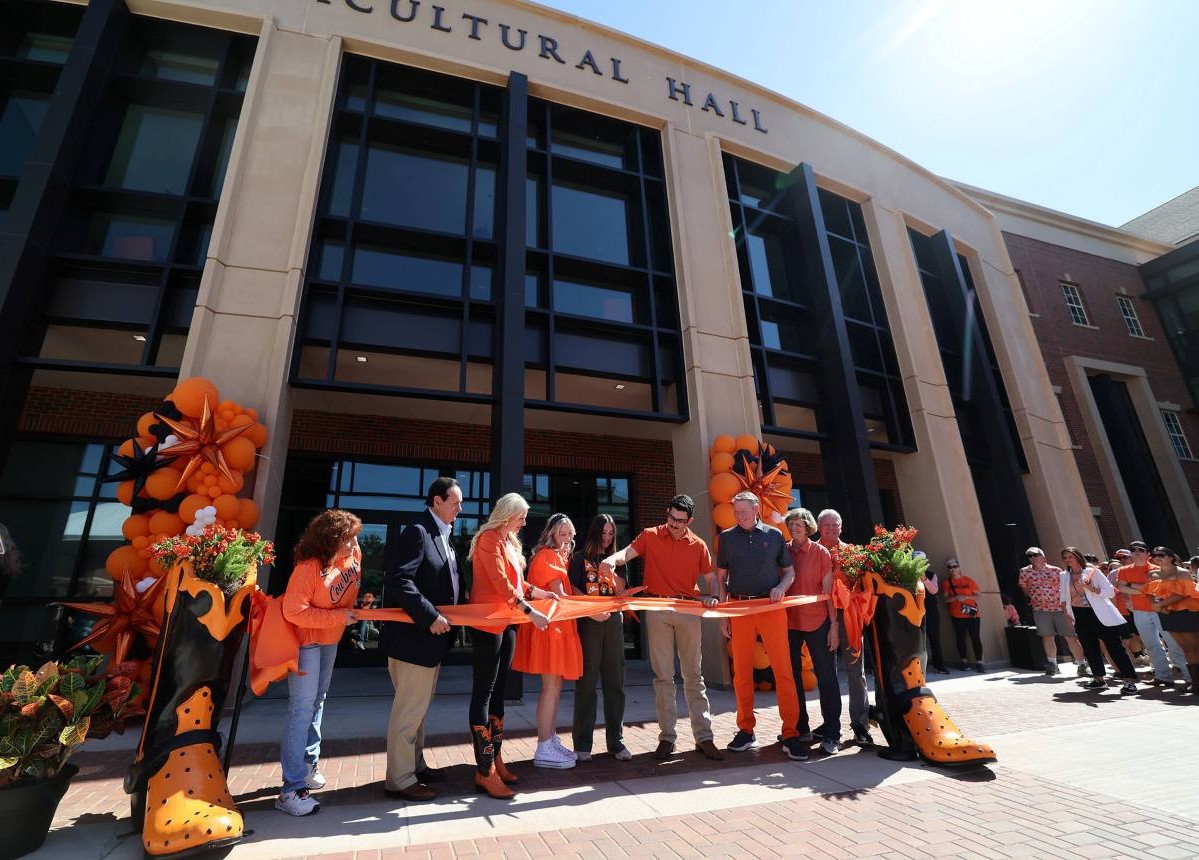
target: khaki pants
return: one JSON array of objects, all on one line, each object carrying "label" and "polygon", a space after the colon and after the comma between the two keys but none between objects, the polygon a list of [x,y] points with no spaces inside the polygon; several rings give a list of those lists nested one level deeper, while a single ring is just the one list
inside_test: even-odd
[{"label": "khaki pants", "polygon": [[677,702],[675,681],[675,660],[677,656],[693,733],[696,743],[713,739],[710,706],[701,669],[702,618],[669,611],[652,611],[644,613],[650,663],[655,676],[654,686],[657,717],[660,727],[659,742],[676,743]]},{"label": "khaki pants", "polygon": [[425,719],[436,687],[440,667],[425,667],[388,657],[388,670],[395,692],[388,725],[385,788],[389,790],[402,790],[418,782],[415,772],[425,769],[424,750]]}]

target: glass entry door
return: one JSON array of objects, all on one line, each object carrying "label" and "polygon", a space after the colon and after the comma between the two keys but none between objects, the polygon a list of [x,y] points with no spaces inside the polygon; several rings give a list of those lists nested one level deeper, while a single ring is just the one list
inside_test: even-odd
[{"label": "glass entry door", "polygon": [[[357,606],[381,607],[383,584],[386,572],[395,562],[400,535],[404,528],[419,515],[412,512],[382,511],[359,511],[354,512],[362,519],[363,526],[358,538],[362,553],[362,577]],[[336,667],[384,666],[386,660],[378,651],[379,622],[359,621],[346,629],[339,646]]]}]

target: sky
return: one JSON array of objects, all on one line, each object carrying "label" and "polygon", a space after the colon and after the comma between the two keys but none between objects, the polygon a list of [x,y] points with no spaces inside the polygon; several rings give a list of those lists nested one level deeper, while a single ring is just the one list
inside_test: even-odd
[{"label": "sky", "polygon": [[549,5],[689,56],[769,88],[856,129],[941,176],[1116,227],[1199,184],[1199,0],[729,0],[541,0]]}]

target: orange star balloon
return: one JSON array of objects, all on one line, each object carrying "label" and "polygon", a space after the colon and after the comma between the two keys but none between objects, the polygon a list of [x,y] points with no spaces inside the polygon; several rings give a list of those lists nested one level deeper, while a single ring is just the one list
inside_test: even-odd
[{"label": "orange star balloon", "polygon": [[143,592],[137,593],[132,577],[127,571],[114,595],[112,603],[85,603],[63,602],[58,604],[99,618],[89,635],[74,645],[73,649],[90,646],[100,653],[113,653],[113,664],[124,663],[136,635],[140,634],[153,650],[161,631],[162,597],[167,577],[161,577]]},{"label": "orange star balloon", "polygon": [[191,455],[176,486],[176,493],[184,488],[190,475],[206,461],[213,463],[231,483],[234,479],[221,450],[224,444],[249,430],[252,425],[242,425],[217,433],[214,416],[206,397],[198,428],[193,424],[174,420],[155,413],[155,417],[170,428],[180,440],[171,446],[159,448],[159,456],[182,456]]}]

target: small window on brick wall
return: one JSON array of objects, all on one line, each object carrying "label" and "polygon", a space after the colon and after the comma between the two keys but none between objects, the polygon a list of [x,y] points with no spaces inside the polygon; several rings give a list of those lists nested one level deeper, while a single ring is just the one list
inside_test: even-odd
[{"label": "small window on brick wall", "polygon": [[1131,298],[1124,296],[1117,296],[1117,301],[1130,335],[1143,338],[1145,334],[1137,314],[1136,308]]},{"label": "small window on brick wall", "polygon": [[1182,459],[1193,459],[1192,452],[1177,413],[1172,411],[1162,410],[1161,414],[1169,437],[1178,457]]},{"label": "small window on brick wall", "polygon": [[1077,285],[1069,283],[1062,282],[1061,287],[1073,324],[1089,327],[1090,323],[1082,297]]}]

